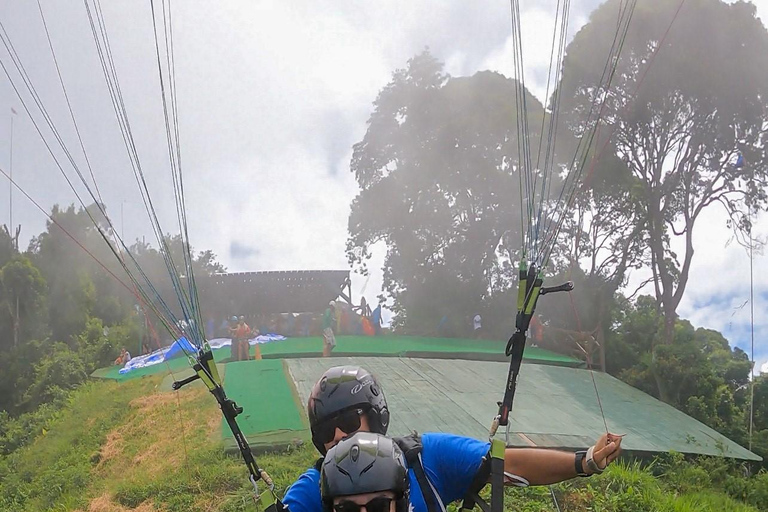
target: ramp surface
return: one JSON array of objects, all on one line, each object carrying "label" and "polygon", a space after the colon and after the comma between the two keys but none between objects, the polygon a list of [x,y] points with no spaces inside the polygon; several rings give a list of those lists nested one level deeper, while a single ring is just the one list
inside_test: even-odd
[{"label": "ramp surface", "polygon": [[[589,447],[605,430],[595,390],[595,384],[605,413],[607,428],[612,432],[625,435],[622,445],[625,449],[640,452],[664,452],[673,451],[755,460],[760,458],[703,424],[668,405],[606,374],[582,369],[541,365],[523,364],[510,420],[509,446],[536,446],[552,448],[577,449]],[[363,366],[377,376],[385,392],[392,417],[389,435],[405,435],[414,430],[421,432],[449,432],[486,440],[489,426],[498,409],[497,402],[502,398],[509,365],[500,362],[363,357],[329,359],[295,359],[286,361],[302,402],[306,403],[313,384],[328,367],[343,364]],[[503,427],[497,437],[504,440]]]},{"label": "ramp surface", "polygon": [[[308,425],[299,402],[299,398],[281,360],[252,361],[234,362],[227,365],[224,386],[228,396],[245,410],[236,418],[242,431],[252,446],[275,446],[309,440]],[[237,449],[237,445],[225,420],[222,418],[222,435],[227,449]]]}]

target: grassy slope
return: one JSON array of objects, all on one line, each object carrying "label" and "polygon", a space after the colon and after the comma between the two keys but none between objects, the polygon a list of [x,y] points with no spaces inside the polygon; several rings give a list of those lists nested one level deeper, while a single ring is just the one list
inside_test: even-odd
[{"label": "grassy slope", "polygon": [[[202,386],[192,385],[177,393],[157,392],[161,377],[150,377],[119,384],[112,382],[93,382],[75,392],[67,406],[32,443],[0,461],[0,510],[105,512],[202,511],[230,512],[252,510],[245,468],[238,458],[224,456],[217,441],[221,420],[217,405]],[[555,487],[561,509],[575,511],[616,511],[626,512],[654,510],[676,512],[698,511],[739,512],[756,510],[740,504],[722,494],[684,490],[671,491],[663,482],[636,468],[616,465],[603,477],[577,480]],[[305,446],[285,453],[259,456],[260,465],[268,469],[279,489],[283,490],[317,458],[312,446]],[[533,488],[525,490],[508,489],[507,509],[526,512],[554,510],[548,488]]]}]

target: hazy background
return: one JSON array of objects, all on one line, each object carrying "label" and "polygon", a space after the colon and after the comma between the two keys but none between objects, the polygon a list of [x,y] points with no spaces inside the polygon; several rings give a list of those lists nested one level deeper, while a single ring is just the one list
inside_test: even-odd
[{"label": "hazy background", "polygon": [[[186,0],[172,5],[183,170],[186,178],[190,237],[196,249],[212,249],[229,271],[322,269],[348,269],[345,253],[349,207],[358,187],[348,168],[352,145],[363,137],[374,98],[395,70],[427,45],[455,77],[490,68],[512,76],[509,3],[501,0],[468,2],[420,1],[359,2],[348,0],[239,1],[205,2]],[[151,233],[113,113],[82,2],[45,0],[42,4],[61,69],[97,180],[114,222],[129,241]],[[104,1],[103,6],[116,65],[138,149],[166,231],[176,232],[149,2]],[[695,236],[696,255],[689,285],[678,313],[698,326],[719,329],[735,344],[749,351],[749,304],[739,309],[749,297],[749,260],[744,249],[732,242],[722,210],[707,210]],[[13,141],[14,179],[44,208],[76,201],[4,75],[0,75],[0,167],[10,168],[11,107],[15,109]],[[48,110],[71,149],[78,147],[61,91],[36,2],[8,2],[0,5],[0,18]],[[523,1],[522,21],[528,87],[544,101],[555,1]],[[755,255],[755,337],[758,368],[768,360],[768,257]],[[19,193],[13,192],[13,224],[22,224],[21,249],[44,228],[46,217]],[[375,272],[370,279],[353,275],[353,294],[363,291],[371,303],[381,291],[381,272]],[[574,35],[600,1],[573,0],[570,33]],[[0,223],[10,222],[8,182],[0,179]],[[763,20],[768,16],[768,0],[754,1]],[[761,218],[755,231],[758,236],[768,236],[768,223]],[[372,268],[380,268],[384,252],[377,251]],[[1,59],[7,64],[7,54],[0,48]]]}]

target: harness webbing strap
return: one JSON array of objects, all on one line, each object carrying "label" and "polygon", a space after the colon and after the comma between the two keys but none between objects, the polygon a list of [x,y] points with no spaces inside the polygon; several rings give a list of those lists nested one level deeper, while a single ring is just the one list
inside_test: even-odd
[{"label": "harness webbing strap", "polygon": [[438,505],[437,498],[432,491],[432,488],[424,471],[423,466],[418,458],[418,454],[416,454],[416,464],[409,461],[409,465],[413,470],[420,487],[428,512],[442,512]]},{"label": "harness webbing strap", "polygon": [[502,440],[493,439],[491,443],[491,502],[490,506],[491,512],[503,512],[504,506],[504,466],[505,444]]},{"label": "harness webbing strap", "polygon": [[[503,508],[504,461],[505,451],[505,443],[500,440],[492,440],[490,449],[488,453],[484,458],[479,469],[475,476],[463,501],[461,509],[462,512],[467,512],[473,509],[476,504],[484,512],[500,512],[503,510],[499,508],[494,509],[493,504],[498,502],[495,492],[496,487],[501,491],[497,493],[501,498],[501,507]],[[490,482],[492,486],[492,501],[490,505],[479,496],[480,491]]]},{"label": "harness webbing strap", "polygon": [[413,471],[424,499],[428,512],[446,512],[439,495],[438,497],[434,488],[430,482],[424,470],[421,458],[422,447],[421,438],[416,432],[408,436],[393,438],[402,451],[408,464],[409,468]]},{"label": "harness webbing strap", "polygon": [[284,512],[288,511],[287,507],[278,499],[272,491],[268,491],[259,495],[256,501],[257,508],[265,512]]},{"label": "harness webbing strap", "polygon": [[466,512],[472,510],[476,504],[485,512],[490,512],[488,505],[478,494],[489,482],[491,471],[491,455],[490,450],[483,459],[479,468],[473,479],[463,500],[461,511]]},{"label": "harness webbing strap", "polygon": [[[199,364],[205,367],[206,377],[200,376],[205,380],[212,380],[217,386],[222,386],[222,382],[211,350],[207,350],[205,351],[201,351],[198,358]],[[212,386],[208,386],[210,390]],[[207,381],[205,385],[208,385]]]},{"label": "harness webbing strap", "polygon": [[491,429],[491,435],[495,434],[496,428],[500,425],[507,426],[516,388],[516,382],[522,361],[526,340],[526,335],[542,288],[543,280],[541,276],[537,271],[536,265],[526,266],[525,262],[521,262],[519,276],[519,284],[516,321],[516,331],[509,340],[506,349],[506,355],[510,356],[510,365],[503,400],[499,404],[499,411],[496,419]]}]

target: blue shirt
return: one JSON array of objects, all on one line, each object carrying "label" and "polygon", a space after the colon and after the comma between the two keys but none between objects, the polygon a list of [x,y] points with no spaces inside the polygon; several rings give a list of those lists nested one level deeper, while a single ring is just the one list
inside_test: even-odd
[{"label": "blue shirt", "polygon": [[[427,433],[422,435],[422,465],[427,476],[444,505],[463,498],[490,446],[488,442],[482,442],[471,438],[441,433]],[[320,472],[314,468],[309,468],[287,491],[282,502],[293,512],[322,512],[322,504],[320,492]],[[426,504],[413,471],[409,469],[411,512],[427,512]]]}]

